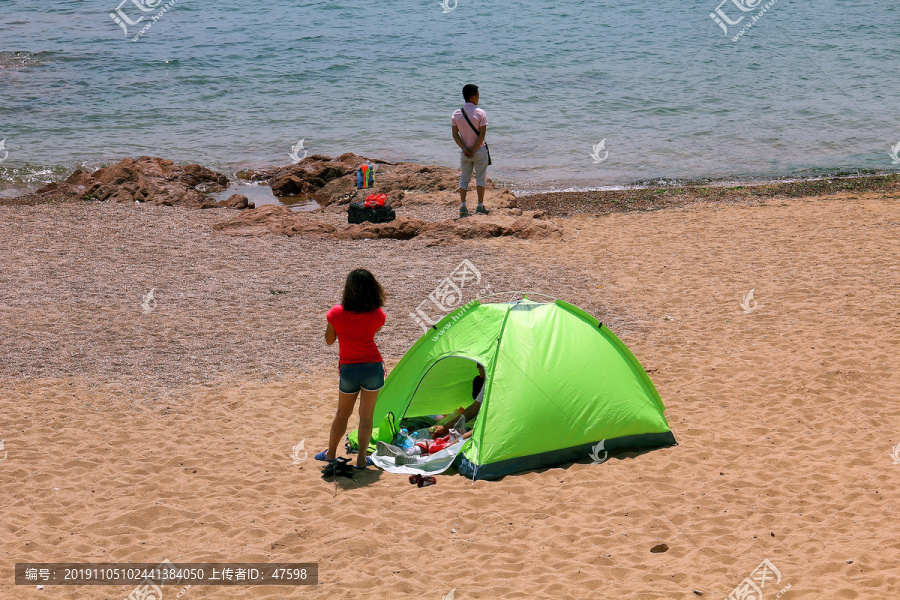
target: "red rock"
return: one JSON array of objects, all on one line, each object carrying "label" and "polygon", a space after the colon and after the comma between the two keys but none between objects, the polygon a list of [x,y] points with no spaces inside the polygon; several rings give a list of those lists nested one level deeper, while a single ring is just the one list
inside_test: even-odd
[{"label": "red rock", "polygon": [[320,155],[313,155],[298,163],[281,167],[256,170],[242,171],[237,174],[239,178],[255,181],[264,181],[269,185],[276,196],[284,196],[308,193],[317,191],[331,181],[351,174],[355,179],[355,170],[367,159],[351,154],[346,154],[336,159]]},{"label": "red rock", "polygon": [[204,208],[216,206],[215,202],[207,196],[207,192],[220,191],[226,188],[228,181],[226,176],[198,165],[177,166],[170,160],[145,156],[137,159],[127,158],[91,173],[81,170],[74,171],[64,182],[50,184],[41,188],[32,194],[15,199],[24,203],[33,203],[51,201],[95,200],[117,202],[142,202],[165,205],[176,205],[194,208]]},{"label": "red rock", "polygon": [[378,239],[385,238],[407,240],[417,236],[427,224],[423,221],[408,217],[400,217],[388,223],[370,223],[350,225],[338,233],[335,237],[339,239]]},{"label": "red rock", "polygon": [[282,177],[271,182],[270,186],[274,195],[279,196],[297,195],[307,191],[308,186],[305,180],[293,174],[287,174]]},{"label": "red rock", "polygon": [[225,175],[215,172],[207,168],[197,164],[191,164],[181,167],[181,171],[178,176],[178,180],[186,186],[204,192],[217,192],[226,189],[229,181]]},{"label": "red rock", "polygon": [[290,236],[299,235],[312,238],[320,238],[333,235],[337,230],[331,225],[311,220],[309,216],[295,212],[283,205],[265,205],[258,208],[245,210],[232,220],[214,225],[214,229],[233,235],[256,235],[268,233]]},{"label": "red rock", "polygon": [[253,208],[255,207],[254,203],[250,203],[245,195],[239,194],[233,194],[226,199],[219,202],[218,207],[237,209],[242,209]]},{"label": "red rock", "polygon": [[71,174],[65,181],[64,183],[68,185],[80,185],[87,186],[91,181],[91,174],[89,171],[78,169]]},{"label": "red rock", "polygon": [[461,219],[441,221],[429,224],[421,233],[430,237],[472,239],[508,236],[530,239],[561,237],[564,230],[551,221],[536,220],[528,216],[514,218],[510,216],[489,215],[487,216],[477,216]]}]

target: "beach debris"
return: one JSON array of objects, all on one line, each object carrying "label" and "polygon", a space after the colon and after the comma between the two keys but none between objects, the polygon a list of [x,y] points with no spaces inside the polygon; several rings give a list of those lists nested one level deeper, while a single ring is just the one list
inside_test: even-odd
[{"label": "beach debris", "polygon": [[703,594],[703,592],[699,590],[694,590],[693,593],[698,596],[702,596]]},{"label": "beach debris", "polygon": [[668,551],[669,549],[668,545],[664,543],[662,543],[652,547],[650,550],[651,553],[663,553]]}]

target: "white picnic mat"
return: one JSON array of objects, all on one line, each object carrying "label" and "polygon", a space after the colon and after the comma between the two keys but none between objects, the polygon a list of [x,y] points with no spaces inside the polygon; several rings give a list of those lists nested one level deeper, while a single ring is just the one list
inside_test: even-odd
[{"label": "white picnic mat", "polygon": [[396,465],[393,457],[379,455],[377,451],[369,456],[375,465],[385,471],[400,474],[428,474],[432,475],[444,472],[451,466],[460,450],[467,440],[460,440],[452,445],[436,453],[426,456],[420,456],[417,464]]}]

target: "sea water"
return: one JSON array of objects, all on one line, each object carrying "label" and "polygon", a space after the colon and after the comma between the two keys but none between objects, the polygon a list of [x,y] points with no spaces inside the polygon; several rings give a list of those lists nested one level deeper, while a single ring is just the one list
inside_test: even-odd
[{"label": "sea water", "polygon": [[95,167],[128,156],[148,155],[201,164],[231,174],[243,168],[288,164],[313,153],[335,155],[350,151],[377,158],[457,166],[459,152],[451,137],[450,113],[462,104],[461,87],[468,82],[479,84],[493,162],[488,175],[517,189],[568,189],[704,179],[771,179],[841,172],[896,171],[900,166],[890,155],[900,140],[900,3],[877,0],[801,2],[797,0],[661,0],[656,2],[431,0],[382,2],[190,0],[5,0],[0,6],[0,183],[13,186],[59,179],[81,165]]}]

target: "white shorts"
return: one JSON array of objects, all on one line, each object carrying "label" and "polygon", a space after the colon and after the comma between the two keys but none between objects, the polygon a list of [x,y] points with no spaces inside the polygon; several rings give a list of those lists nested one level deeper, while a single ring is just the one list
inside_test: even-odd
[{"label": "white shorts", "polygon": [[485,188],[486,172],[488,165],[488,154],[486,146],[482,145],[473,155],[470,159],[461,150],[460,155],[460,160],[461,174],[459,188],[467,191],[474,169],[476,185]]}]

